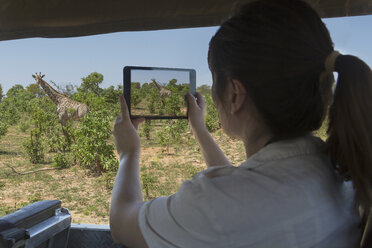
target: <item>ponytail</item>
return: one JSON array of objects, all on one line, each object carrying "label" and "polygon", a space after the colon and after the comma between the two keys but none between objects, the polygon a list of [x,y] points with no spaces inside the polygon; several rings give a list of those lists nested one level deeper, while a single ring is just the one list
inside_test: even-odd
[{"label": "ponytail", "polygon": [[[338,172],[347,180],[352,180],[355,192],[356,200],[361,209],[362,227],[367,227],[368,216],[371,219],[372,195],[372,75],[371,70],[368,65],[356,57],[348,55],[339,55],[335,62],[335,69],[338,73],[338,78],[334,95],[333,102],[330,108],[327,147],[333,164]],[[370,238],[371,234],[364,232],[365,238]],[[368,228],[370,232],[372,228]]]}]

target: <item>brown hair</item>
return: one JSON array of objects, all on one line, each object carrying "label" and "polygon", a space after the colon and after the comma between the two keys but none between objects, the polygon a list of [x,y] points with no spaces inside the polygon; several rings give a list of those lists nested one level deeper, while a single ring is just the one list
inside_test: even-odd
[{"label": "brown hair", "polygon": [[[215,76],[214,86],[218,98],[223,100],[223,95],[228,79],[238,79],[243,83],[261,118],[270,130],[274,137],[295,137],[320,128],[327,113],[332,89],[333,74],[329,72],[323,81],[320,76],[325,70],[324,63],[326,58],[333,50],[333,44],[327,29],[317,13],[306,3],[296,0],[261,0],[242,5],[234,15],[224,22],[210,42],[208,58],[210,67]],[[333,101],[330,108],[329,137],[327,143],[330,156],[335,167],[346,178],[351,177],[356,193],[357,202],[364,208],[363,220],[367,216],[371,207],[372,167],[372,90],[371,69],[357,57],[340,55],[336,60],[335,70],[339,73]]]}]

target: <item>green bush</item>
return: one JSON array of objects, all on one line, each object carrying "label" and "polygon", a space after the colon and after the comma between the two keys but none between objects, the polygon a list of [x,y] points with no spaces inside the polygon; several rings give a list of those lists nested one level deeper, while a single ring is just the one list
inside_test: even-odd
[{"label": "green bush", "polygon": [[155,188],[155,184],[157,180],[156,180],[157,178],[151,173],[146,172],[142,172],[141,175],[142,187],[145,192],[145,199],[148,200],[151,198],[150,195],[150,191],[154,190]]},{"label": "green bush", "polygon": [[206,104],[207,109],[206,118],[206,125],[207,129],[211,132],[213,132],[220,128],[220,124],[219,120],[218,113],[214,104],[212,98],[210,94],[206,94],[204,97]]},{"label": "green bush", "polygon": [[157,109],[162,108],[163,104],[161,100],[161,97],[159,91],[154,87],[145,87],[147,88],[142,87],[144,92],[143,93],[146,97],[147,103],[147,107],[150,112],[151,113],[155,113]]},{"label": "green bush", "polygon": [[7,93],[7,97],[3,98],[0,104],[0,116],[7,124],[12,125],[17,124],[18,122],[25,113],[30,113],[31,106],[30,101],[35,98],[34,94],[26,90],[20,85],[16,85],[9,89]]},{"label": "green bush", "polygon": [[20,112],[14,104],[13,101],[14,100],[7,97],[1,101],[0,106],[0,111],[1,119],[5,122],[10,125],[13,125],[17,123],[21,116]]},{"label": "green bush", "polygon": [[123,89],[122,85],[117,85],[117,86],[116,90],[114,86],[109,86],[109,87],[102,90],[101,95],[103,97],[104,97],[106,102],[110,104],[114,104],[118,103],[119,96],[123,94]]},{"label": "green bush", "polygon": [[102,177],[101,181],[102,180],[104,184],[106,189],[110,191],[113,189],[113,185],[115,180],[116,172],[112,171],[108,171],[103,173]]},{"label": "green bush", "polygon": [[34,164],[39,163],[44,161],[44,149],[45,149],[44,145],[42,141],[41,133],[39,129],[34,129],[31,131],[30,140],[24,141],[23,145],[25,149],[26,153],[30,160],[30,162]]},{"label": "green bush", "polygon": [[50,132],[50,133],[51,134],[46,136],[46,141],[49,153],[50,152],[55,152],[62,151],[66,151],[67,143],[65,138],[61,131],[61,128],[59,128],[56,126],[54,130],[54,132]]},{"label": "green bush", "polygon": [[7,133],[8,125],[4,122],[0,120],[0,138],[6,134]]},{"label": "green bush", "polygon": [[142,126],[141,130],[140,135],[144,135],[148,141],[149,139],[150,141],[151,137],[150,135],[152,127],[151,125],[151,121],[150,119],[146,119]]},{"label": "green bush", "polygon": [[75,140],[72,146],[72,151],[77,162],[81,165],[91,170],[92,172],[100,174],[105,171],[116,171],[118,167],[118,162],[114,154],[114,146],[108,143],[108,138],[112,136],[111,132],[112,118],[104,113],[105,112],[91,112],[83,118],[82,123],[75,129],[74,136]]},{"label": "green bush", "polygon": [[33,128],[31,131],[30,138],[31,139],[24,142],[23,145],[31,163],[39,163],[44,161],[44,154],[45,146],[43,140],[43,134],[46,128],[47,118],[47,114],[38,106],[33,106],[33,113],[31,118],[33,126]]},{"label": "green bush", "polygon": [[169,147],[172,145],[178,145],[183,143],[183,138],[182,134],[186,131],[188,126],[186,121],[184,120],[168,120],[170,121],[165,121],[165,125],[156,133],[156,141],[162,146],[166,148],[167,153],[169,153]]},{"label": "green bush", "polygon": [[19,130],[24,133],[30,128],[31,124],[30,120],[23,120],[19,122],[18,127]]},{"label": "green bush", "polygon": [[66,159],[66,155],[64,153],[60,152],[58,152],[54,157],[54,159],[53,166],[59,169],[67,168],[69,164],[68,160]]},{"label": "green bush", "polygon": [[173,93],[168,97],[166,98],[165,105],[165,110],[168,115],[178,116],[181,115],[181,107],[184,100],[178,95]]},{"label": "green bush", "polygon": [[187,84],[182,84],[176,85],[177,81],[176,79],[172,79],[166,87],[166,89],[170,90],[172,92],[170,96],[166,98],[165,109],[168,115],[174,115],[178,116],[181,115],[181,110],[182,108],[186,108],[185,94],[189,91],[189,85]]},{"label": "green bush", "polygon": [[133,107],[135,107],[141,102],[141,98],[140,89],[138,89],[138,86],[137,88],[135,84],[134,86],[132,82],[131,89],[131,103]]},{"label": "green bush", "polygon": [[111,108],[109,106],[112,104],[108,104],[105,97],[99,96],[92,92],[78,92],[71,95],[72,99],[82,103],[86,103],[91,111],[107,111]]},{"label": "green bush", "polygon": [[71,150],[71,146],[74,141],[74,135],[75,135],[73,126],[71,121],[67,121],[65,125],[66,126],[63,126],[58,123],[57,123],[53,126],[49,127],[45,132],[46,140],[47,145],[48,143],[49,152],[62,152],[64,153]]}]

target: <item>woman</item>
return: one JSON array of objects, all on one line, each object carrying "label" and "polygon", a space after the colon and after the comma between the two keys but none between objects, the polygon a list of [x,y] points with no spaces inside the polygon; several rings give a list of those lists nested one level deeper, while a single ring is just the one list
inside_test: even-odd
[{"label": "woman", "polygon": [[[188,119],[194,134],[199,143],[208,168],[200,173],[191,181],[184,182],[176,194],[143,203],[139,175],[140,143],[136,130],[141,120],[130,120],[125,102],[121,97],[122,114],[116,122],[114,132],[117,149],[120,155],[120,166],[115,183],[112,197],[110,223],[114,240],[132,247],[338,247],[357,247],[370,212],[372,197],[371,189],[372,177],[372,78],[370,68],[359,58],[335,53],[328,30],[315,11],[304,2],[293,0],[261,0],[241,6],[235,14],[222,24],[210,43],[208,59],[213,78],[212,95],[218,111],[222,128],[229,136],[241,139],[245,144],[247,161],[238,167],[233,167],[204,127],[205,105],[202,95],[197,94],[196,99],[187,94],[189,106]],[[329,137],[326,143],[315,137],[310,133],[320,127],[329,109]],[[337,87],[332,95],[333,71],[338,72]],[[353,187],[343,181],[351,180]],[[363,242],[368,242],[368,233]]]}]

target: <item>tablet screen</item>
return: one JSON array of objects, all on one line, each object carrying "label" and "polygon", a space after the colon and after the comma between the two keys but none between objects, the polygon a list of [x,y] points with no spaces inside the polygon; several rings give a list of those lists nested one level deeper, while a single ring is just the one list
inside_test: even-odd
[{"label": "tablet screen", "polygon": [[128,103],[128,96],[130,99],[130,111],[132,117],[143,117],[155,119],[176,118],[186,118],[187,114],[187,105],[185,99],[185,95],[188,91],[195,95],[195,71],[191,69],[146,67],[124,67],[124,91]]}]

